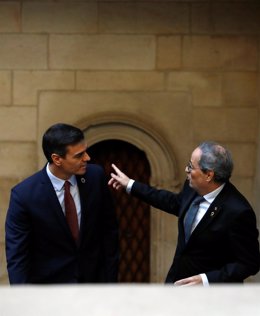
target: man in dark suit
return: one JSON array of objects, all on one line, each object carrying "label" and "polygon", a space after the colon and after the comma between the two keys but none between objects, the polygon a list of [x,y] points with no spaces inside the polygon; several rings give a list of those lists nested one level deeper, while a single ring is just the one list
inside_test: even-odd
[{"label": "man in dark suit", "polygon": [[[48,162],[44,168],[15,186],[12,190],[6,220],[6,250],[7,266],[10,283],[15,284],[35,283],[40,284],[63,283],[82,283],[117,282],[118,258],[118,229],[112,201],[102,168],[93,164],[88,164],[90,158],[86,152],[87,148],[83,132],[76,127],[66,124],[55,124],[48,129],[43,136],[42,143],[43,150]],[[63,190],[66,182],[68,190]]]},{"label": "man in dark suit", "polygon": [[[178,242],[173,262],[166,279],[166,283],[173,283],[177,285],[192,285],[199,284],[208,285],[212,283],[232,283],[241,282],[248,277],[255,274],[259,271],[260,259],[258,237],[258,231],[256,225],[256,219],[253,209],[245,198],[229,181],[233,168],[233,163],[229,151],[219,144],[212,142],[205,142],[198,146],[193,152],[186,168],[187,179],[181,192],[179,194],[157,189],[130,179],[114,165],[112,165],[115,171],[111,176],[109,184],[116,189],[123,187],[130,193],[155,207],[174,215],[178,216]],[[197,209],[192,203],[198,196],[200,200]],[[193,219],[191,215],[196,208]]]}]

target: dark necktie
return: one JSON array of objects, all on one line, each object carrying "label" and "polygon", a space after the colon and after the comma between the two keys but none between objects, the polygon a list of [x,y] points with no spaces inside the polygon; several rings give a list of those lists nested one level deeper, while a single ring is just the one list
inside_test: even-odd
[{"label": "dark necktie", "polygon": [[65,189],[64,193],[64,197],[65,213],[66,219],[71,231],[73,237],[76,242],[78,241],[79,234],[79,230],[77,213],[75,203],[73,197],[71,196],[70,189],[70,183],[69,181],[65,181],[64,188]]},{"label": "dark necktie", "polygon": [[189,239],[191,234],[192,226],[199,208],[200,203],[205,200],[203,197],[199,196],[194,199],[189,208],[184,219],[184,223],[185,239],[186,243]]}]

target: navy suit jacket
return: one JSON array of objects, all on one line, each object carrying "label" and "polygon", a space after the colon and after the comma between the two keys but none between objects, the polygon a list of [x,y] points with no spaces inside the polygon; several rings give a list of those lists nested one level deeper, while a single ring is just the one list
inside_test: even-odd
[{"label": "navy suit jacket", "polygon": [[174,258],[166,279],[166,283],[171,283],[184,278],[203,273],[205,273],[210,283],[241,282],[246,278],[259,272],[260,259],[258,237],[258,231],[256,227],[256,219],[255,214],[249,203],[243,196],[230,182],[226,183],[223,189],[215,199],[191,235],[189,241],[185,243],[183,222],[187,209],[197,194],[186,181],[181,193],[177,194],[164,190],[159,190],[138,182],[134,182],[131,193],[135,196],[154,206],[178,217],[178,241]]},{"label": "navy suit jacket", "polygon": [[12,190],[6,220],[6,253],[9,278],[11,284],[28,283],[79,283],[116,282],[118,265],[118,227],[110,194],[102,168],[96,165],[88,164],[86,175],[76,177],[80,195],[81,207],[80,240],[78,246],[74,241],[57,196],[45,168],[15,186]]}]

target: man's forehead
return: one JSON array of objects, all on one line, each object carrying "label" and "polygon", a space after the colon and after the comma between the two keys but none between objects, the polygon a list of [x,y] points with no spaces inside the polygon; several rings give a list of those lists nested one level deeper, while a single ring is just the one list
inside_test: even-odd
[{"label": "man's forehead", "polygon": [[67,152],[79,153],[86,150],[87,148],[87,142],[84,140],[78,143],[74,144],[72,144],[67,146]]}]

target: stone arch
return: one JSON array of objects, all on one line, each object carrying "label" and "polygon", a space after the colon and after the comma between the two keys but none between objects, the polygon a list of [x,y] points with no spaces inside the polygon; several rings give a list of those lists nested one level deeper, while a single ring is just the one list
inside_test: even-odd
[{"label": "stone arch", "polygon": [[[146,153],[151,169],[151,185],[158,187],[162,187],[174,191],[178,191],[180,187],[177,171],[177,167],[174,155],[168,143],[161,133],[149,123],[139,117],[127,114],[117,113],[100,113],[97,115],[93,115],[77,123],[77,126],[83,130],[89,146],[101,141],[113,139],[122,140],[128,142],[142,150]],[[151,282],[161,282],[164,280],[172,258],[174,248],[176,243],[177,229],[176,221],[175,217],[169,215],[162,212],[151,212],[151,267]]]},{"label": "stone arch", "polygon": [[77,124],[84,132],[89,146],[101,141],[111,139],[116,139],[128,142],[134,145],[145,152],[151,167],[152,176],[151,180],[151,184],[157,186],[162,186],[169,189],[175,190],[179,190],[179,181],[177,171],[177,167],[174,155],[169,145],[163,136],[153,127],[147,122],[129,114],[125,115],[119,114],[103,113],[89,117],[84,121]]}]

